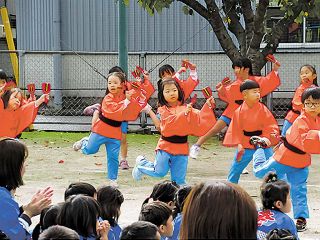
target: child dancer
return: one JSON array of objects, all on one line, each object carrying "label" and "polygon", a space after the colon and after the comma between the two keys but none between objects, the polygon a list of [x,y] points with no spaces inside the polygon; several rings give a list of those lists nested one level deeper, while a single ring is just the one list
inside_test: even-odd
[{"label": "child dancer", "polygon": [[[309,218],[309,212],[307,202],[307,188],[306,184],[309,172],[308,168],[311,163],[311,154],[320,154],[320,87],[309,88],[304,91],[302,95],[301,100],[304,106],[300,116],[294,121],[292,126],[289,128],[283,141],[272,157],[266,156],[262,148],[257,149],[253,156],[254,168],[254,172],[257,177],[261,178],[269,171],[276,171],[277,174],[281,179],[286,177],[291,187],[291,196],[293,207],[294,218],[297,219],[296,226],[298,231],[304,231],[306,228],[306,218]],[[257,145],[261,145],[261,138],[253,137],[253,143]]]},{"label": "child dancer", "polygon": [[267,76],[263,77],[257,76],[253,76],[252,69],[252,64],[249,58],[242,57],[233,63],[232,67],[233,67],[236,78],[236,80],[230,84],[230,80],[227,78],[217,85],[217,89],[219,96],[219,98],[228,103],[226,108],[222,115],[217,121],[215,125],[203,136],[199,138],[197,142],[191,147],[190,152],[190,157],[197,158],[200,150],[201,145],[213,136],[220,132],[224,128],[230,124],[233,115],[235,111],[243,101],[243,97],[240,90],[240,86],[244,80],[249,79],[254,81],[258,83],[260,87],[260,94],[262,98],[267,95],[276,89],[280,84],[280,79],[277,72],[280,65],[276,60],[273,69]]},{"label": "child dancer", "polygon": [[318,86],[317,81],[317,77],[316,70],[313,66],[309,65],[303,65],[300,69],[300,85],[296,90],[294,96],[292,100],[292,110],[290,110],[286,116],[283,126],[281,134],[284,138],[288,129],[292,124],[296,118],[300,115],[303,105],[301,101],[301,96],[305,89],[312,87]]},{"label": "child dancer", "polygon": [[207,100],[207,102],[200,111],[192,108],[192,104],[184,105],[184,94],[179,84],[174,79],[168,79],[161,82],[158,92],[158,97],[159,105],[158,112],[160,116],[160,121],[154,116],[153,121],[157,122],[160,129],[161,137],[156,148],[156,159],[154,163],[150,162],[143,156],[138,156],[136,160],[136,165],[132,173],[134,180],[140,180],[143,174],[155,177],[164,177],[170,169],[171,175],[171,180],[180,185],[186,183],[185,179],[187,170],[188,158],[188,149],[187,136],[192,135],[201,136],[210,129],[215,122],[215,118],[213,110],[214,100],[212,97]]},{"label": "child dancer", "polygon": [[0,100],[0,112],[1,120],[3,124],[0,125],[0,137],[10,137],[15,138],[25,129],[31,124],[33,123],[36,117],[38,111],[38,107],[47,99],[49,99],[49,94],[43,94],[38,100],[30,102],[31,103],[22,104],[23,100],[22,94],[20,89],[16,88],[12,88],[3,94]]},{"label": "child dancer", "polygon": [[279,133],[279,129],[276,121],[272,114],[265,105],[259,102],[260,98],[260,86],[256,81],[250,80],[246,80],[241,84],[240,89],[242,93],[244,101],[235,112],[232,119],[224,139],[223,145],[229,147],[238,147],[229,172],[228,181],[234,183],[238,183],[241,174],[243,170],[250,162],[255,151],[254,147],[249,142],[251,136],[257,135],[264,138],[268,138],[267,142],[268,148],[264,149],[264,151],[267,156],[271,156],[273,152],[270,146],[276,144],[278,141],[276,137]]},{"label": "child dancer", "polygon": [[291,210],[290,187],[286,182],[278,179],[277,174],[271,172],[267,174],[261,187],[261,198],[263,209],[258,211],[258,225],[257,236],[258,240],[262,240],[266,238],[267,234],[274,229],[286,229],[290,231],[292,235],[299,239],[295,225],[293,221],[286,213],[289,213]]},{"label": "child dancer", "polygon": [[122,121],[135,120],[143,107],[145,106],[146,102],[144,102],[145,97],[142,95],[137,98],[130,97],[136,92],[133,90],[128,91],[124,95],[124,86],[126,79],[124,74],[117,72],[108,75],[106,96],[104,97],[99,114],[99,118],[93,124],[90,136],[82,139],[73,145],[74,150],[77,151],[81,149],[83,154],[95,154],[103,143],[106,147],[107,153],[107,157],[108,179],[111,180],[111,184],[117,184],[116,182],[118,175],[118,167],[119,163],[118,158],[120,147],[120,142],[122,134],[121,129]]},{"label": "child dancer", "polygon": [[[160,80],[158,82],[158,88],[162,80],[170,78],[176,80],[182,89],[184,93],[184,100],[188,99],[190,95],[199,83],[198,77],[196,69],[196,65],[192,63],[187,60],[184,60],[183,63],[186,66],[182,66],[176,73],[172,66],[167,64],[160,67],[159,70],[159,76]],[[188,80],[180,80],[180,74],[184,72],[186,72],[187,68],[190,68],[190,76],[186,79]]]}]

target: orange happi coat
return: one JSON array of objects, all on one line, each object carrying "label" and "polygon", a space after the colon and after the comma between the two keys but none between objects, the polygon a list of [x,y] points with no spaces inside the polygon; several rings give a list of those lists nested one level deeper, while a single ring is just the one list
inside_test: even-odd
[{"label": "orange happi coat", "polygon": [[320,140],[319,136],[320,126],[320,117],[314,118],[309,115],[309,114],[302,111],[300,116],[294,121],[292,126],[288,130],[286,134],[286,139],[289,144],[305,152],[305,154],[299,154],[292,151],[287,148],[282,143],[280,146],[274,153],[273,158],[280,163],[289,166],[297,168],[305,168],[311,164],[311,154],[320,154]]},{"label": "orange happi coat", "polygon": [[[222,88],[222,89],[218,94],[219,98],[224,101],[228,103],[228,104],[225,110],[222,114],[222,115],[232,119],[233,114],[235,110],[239,107],[239,103],[236,103],[236,101],[243,100],[243,97],[241,92],[240,91],[240,86],[243,81],[244,80],[238,79],[234,81],[234,82],[227,86]],[[263,97],[275,90],[280,84],[280,79],[278,75],[275,71],[271,71],[268,75],[264,77],[260,76],[249,76],[249,79],[255,81],[260,84],[261,97]]]},{"label": "orange happi coat", "polygon": [[250,136],[244,136],[244,131],[248,132],[252,132],[261,130],[262,132],[261,137],[265,137],[269,139],[274,146],[277,142],[276,138],[274,136],[279,134],[279,130],[276,119],[265,105],[259,102],[255,104],[251,109],[245,101],[236,110],[234,114],[229,127],[225,136],[223,143],[224,146],[231,147],[237,146],[238,144],[242,144],[243,147],[247,149],[255,149],[249,142]]},{"label": "orange happi coat", "polygon": [[193,79],[193,77],[191,76],[188,77],[187,80],[181,80],[175,76],[173,76],[173,79],[177,81],[184,93],[184,100],[188,99],[193,91],[199,83],[199,79]]},{"label": "orange happi coat", "polygon": [[25,129],[34,122],[35,119],[38,111],[38,107],[35,106],[35,102],[31,102],[23,105],[21,107],[14,111],[10,111],[6,109],[4,109],[2,100],[0,100],[0,116],[1,120],[0,129],[0,137],[10,137],[14,138],[18,135]]},{"label": "orange happi coat", "polygon": [[[147,79],[145,78],[143,82],[136,81],[135,83],[141,88],[141,89],[138,89],[137,94],[140,94],[140,91],[143,90],[142,91],[146,98],[146,101],[150,100],[149,99],[155,91],[155,89],[151,82]],[[132,84],[132,82],[127,82],[127,86],[128,90],[129,90],[133,89]]]},{"label": "orange happi coat", "polygon": [[301,84],[296,90],[294,96],[292,100],[292,110],[289,111],[286,116],[285,119],[291,123],[295,122],[294,121],[300,114],[296,112],[301,112],[303,105],[303,104],[301,101],[301,97],[303,92],[308,88],[315,87],[315,85],[311,84]]},{"label": "orange happi coat", "polygon": [[[158,112],[160,115],[160,129],[161,135],[166,137],[177,136],[185,136],[189,135],[198,136],[202,136],[214,126],[216,120],[213,109],[206,104],[205,103],[201,110],[194,109],[185,116],[186,105],[181,106],[173,107],[162,106],[158,108]],[[172,143],[164,140],[160,138],[157,145],[156,150],[160,149],[174,155],[189,155],[189,150],[188,143]]]},{"label": "orange happi coat", "polygon": [[[121,122],[124,121],[134,121],[138,116],[140,112],[146,103],[141,101],[137,98],[132,98],[127,106],[125,104],[125,99],[126,99],[124,94],[122,94],[115,96],[109,92],[104,98],[102,102],[101,108],[101,112],[104,117],[112,120]],[[92,126],[92,132],[94,132],[109,138],[121,139],[121,127],[115,127],[108,124],[104,122],[99,118]]]}]

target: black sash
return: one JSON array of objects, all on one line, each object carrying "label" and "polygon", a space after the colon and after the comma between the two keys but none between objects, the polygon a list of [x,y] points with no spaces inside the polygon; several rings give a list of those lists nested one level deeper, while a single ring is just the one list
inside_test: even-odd
[{"label": "black sash", "polygon": [[297,110],[293,110],[293,108],[291,111],[299,115],[301,114],[301,112]]},{"label": "black sash", "polygon": [[239,105],[241,105],[243,102],[243,100],[235,100],[234,102]]},{"label": "black sash", "polygon": [[105,123],[113,127],[120,127],[122,123],[122,121],[118,121],[107,118],[103,116],[101,112],[99,114],[99,119]]},{"label": "black sash", "polygon": [[254,136],[258,136],[262,135],[262,130],[250,131],[250,132],[243,130],[244,135],[250,137]]},{"label": "black sash", "polygon": [[283,143],[285,147],[295,153],[302,155],[306,154],[307,153],[303,151],[290,144],[286,139],[285,137],[280,138],[283,140]]},{"label": "black sash", "polygon": [[161,137],[162,139],[168,142],[175,143],[187,143],[188,137],[189,136],[179,136],[175,135],[173,136],[168,137],[162,136]]}]

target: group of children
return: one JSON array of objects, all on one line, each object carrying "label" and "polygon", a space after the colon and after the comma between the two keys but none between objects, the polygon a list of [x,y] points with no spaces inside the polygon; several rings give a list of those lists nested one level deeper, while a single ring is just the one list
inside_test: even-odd
[{"label": "group of children", "polygon": [[[75,151],[81,150],[83,154],[93,154],[97,152],[101,145],[105,145],[107,153],[107,166],[108,178],[112,186],[117,186],[118,166],[124,169],[128,169],[126,135],[128,122],[136,119],[141,112],[146,112],[150,117],[161,135],[157,145],[155,161],[149,161],[143,156],[138,156],[131,175],[136,180],[141,180],[142,176],[164,177],[170,169],[171,179],[179,185],[185,185],[189,153],[188,140],[188,135],[199,136],[197,143],[190,148],[190,156],[196,158],[203,143],[229,125],[223,142],[224,146],[237,148],[228,176],[228,182],[238,183],[241,173],[253,158],[253,166],[255,175],[260,178],[264,177],[269,171],[275,171],[279,178],[289,182],[294,215],[298,231],[306,230],[306,220],[309,216],[307,201],[307,190],[306,183],[308,176],[308,168],[311,163],[311,154],[320,154],[320,89],[317,85],[317,76],[315,68],[310,65],[303,65],[300,70],[300,84],[295,93],[292,103],[292,109],[288,114],[285,120],[281,135],[276,121],[268,108],[260,102],[261,97],[265,96],[275,90],[280,84],[280,79],[278,74],[279,62],[274,61],[273,70],[265,77],[253,76],[251,61],[247,58],[241,58],[233,63],[236,80],[232,82],[228,77],[218,84],[216,88],[219,98],[228,104],[220,119],[216,120],[214,112],[215,104],[213,97],[209,97],[200,111],[192,107],[193,100],[186,104],[192,92],[199,83],[195,65],[185,60],[184,65],[176,73],[170,64],[162,66],[159,70],[160,79],[157,83],[158,91],[158,109],[156,114],[147,102],[155,90],[151,83],[148,72],[142,72],[143,82],[140,77],[133,82],[128,82],[126,77],[121,68],[117,67],[112,68],[107,78],[107,88],[105,96],[100,104],[96,104],[88,110],[93,113],[91,135],[80,140],[73,145]],[[47,100],[49,96],[45,94],[38,99],[24,100],[20,91],[16,88],[7,89],[7,79],[0,73],[0,115],[5,118],[8,125],[0,127],[0,136],[16,138],[22,130],[32,123],[36,115],[39,105]],[[185,71],[190,68],[190,77],[186,80],[180,80],[180,74]],[[121,146],[121,162],[119,163],[119,156]],[[281,198],[283,205],[287,202]],[[281,211],[281,206],[276,209]],[[276,146],[273,151],[272,146]]]}]

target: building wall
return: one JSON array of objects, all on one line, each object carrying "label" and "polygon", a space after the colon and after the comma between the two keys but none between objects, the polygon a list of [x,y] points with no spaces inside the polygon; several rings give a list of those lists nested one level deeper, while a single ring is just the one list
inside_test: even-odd
[{"label": "building wall", "polygon": [[[221,50],[219,43],[205,20],[196,14],[189,16],[185,15],[181,10],[183,5],[178,2],[173,3],[170,9],[164,9],[160,15],[150,16],[135,1],[131,1],[128,11],[128,50],[132,52],[149,51],[147,52],[172,51],[179,47],[185,42],[187,43],[178,51],[208,51]],[[62,50],[70,50],[96,52],[117,52],[118,40],[118,7],[115,0],[60,0],[61,18],[61,46]],[[18,44],[18,49],[29,50],[53,50],[53,0],[15,0],[17,18]],[[207,27],[193,38],[191,37],[203,27]]]}]

